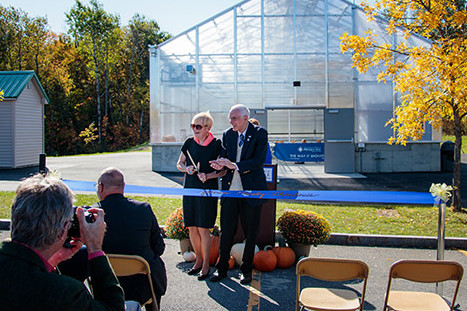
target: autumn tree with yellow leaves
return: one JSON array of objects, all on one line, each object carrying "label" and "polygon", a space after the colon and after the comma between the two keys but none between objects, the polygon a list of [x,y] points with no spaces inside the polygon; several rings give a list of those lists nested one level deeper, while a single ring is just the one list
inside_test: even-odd
[{"label": "autumn tree with yellow leaves", "polygon": [[[394,135],[387,142],[405,145],[408,140],[420,140],[428,122],[435,129],[440,130],[444,122],[453,122],[455,141],[453,175],[452,181],[454,189],[452,206],[454,211],[461,211],[460,189],[461,181],[461,163],[462,121],[467,113],[467,21],[466,0],[378,0],[372,5],[361,3],[370,21],[383,16],[387,22],[386,33],[398,39],[391,42],[382,41],[374,31],[367,31],[365,36],[357,36],[344,33],[341,38],[341,52],[352,51],[353,65],[361,72],[367,72],[372,66],[381,70],[378,76],[380,83],[392,80],[401,104],[395,109],[393,118],[386,123],[394,129]],[[432,42],[424,46],[414,46],[409,43],[412,36],[421,36]]]}]

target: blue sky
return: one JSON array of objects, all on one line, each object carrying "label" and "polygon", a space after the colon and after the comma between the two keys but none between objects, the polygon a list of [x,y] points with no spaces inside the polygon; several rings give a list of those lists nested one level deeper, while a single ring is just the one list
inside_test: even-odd
[{"label": "blue sky", "polygon": [[[127,24],[128,20],[136,13],[143,15],[148,19],[155,20],[159,25],[161,29],[175,35],[242,1],[240,0],[132,0],[98,0],[103,6],[108,13],[119,14],[122,26]],[[48,22],[51,30],[58,33],[67,31],[65,12],[68,12],[75,2],[74,0],[1,0],[1,6],[12,6],[16,8],[20,8],[32,17],[43,16],[47,16]],[[89,0],[82,0],[82,2],[87,4]]]}]

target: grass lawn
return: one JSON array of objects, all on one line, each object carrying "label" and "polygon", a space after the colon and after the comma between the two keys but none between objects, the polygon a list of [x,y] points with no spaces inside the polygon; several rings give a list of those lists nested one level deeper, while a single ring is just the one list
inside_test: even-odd
[{"label": "grass lawn", "polygon": [[[287,201],[278,201],[276,207],[276,218],[283,214],[285,209],[294,209],[311,210],[325,217],[331,226],[332,232],[337,233],[370,234],[395,235],[437,236],[438,208],[431,206],[385,205],[347,205],[309,204],[291,203]],[[166,219],[173,210],[182,204],[181,198],[168,198],[131,196],[132,198],[150,203],[158,219],[160,225],[164,224]],[[446,217],[446,237],[467,237],[467,213],[454,213],[448,210]],[[15,193],[0,191],[0,218],[10,218],[10,207]],[[77,194],[75,205],[89,205],[94,203],[98,200],[96,195],[83,195]]]}]

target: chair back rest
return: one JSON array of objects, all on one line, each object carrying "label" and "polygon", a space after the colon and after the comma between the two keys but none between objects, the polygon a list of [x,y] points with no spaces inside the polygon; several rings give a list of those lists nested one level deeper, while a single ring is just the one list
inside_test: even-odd
[{"label": "chair back rest", "polygon": [[448,280],[459,281],[462,279],[463,273],[463,267],[459,263],[451,261],[421,260],[400,260],[393,264],[390,269],[390,278],[400,278],[415,282],[426,283],[444,282]]},{"label": "chair back rest", "polygon": [[304,258],[297,263],[296,270],[297,276],[306,275],[320,280],[329,281],[334,281],[339,282],[356,279],[361,279],[366,280],[368,277],[369,269],[367,264],[359,260],[347,259],[321,258]]},{"label": "chair back rest", "polygon": [[148,262],[143,258],[139,256],[135,255],[108,254],[109,260],[114,271],[117,276],[128,276],[138,274],[145,274],[150,275],[150,268]]},{"label": "chair back rest", "polygon": [[138,274],[143,274],[147,275],[147,277],[151,293],[151,298],[141,305],[144,306],[152,302],[152,311],[158,311],[159,309],[156,299],[153,285],[151,275],[150,267],[147,261],[143,257],[135,255],[111,254],[107,254],[110,263],[117,277],[128,276]]}]

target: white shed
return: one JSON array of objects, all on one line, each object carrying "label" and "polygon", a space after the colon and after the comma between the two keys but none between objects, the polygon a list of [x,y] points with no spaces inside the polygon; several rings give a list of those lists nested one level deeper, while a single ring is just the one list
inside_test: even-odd
[{"label": "white shed", "polygon": [[39,155],[44,152],[44,104],[48,104],[49,100],[37,76],[34,71],[0,71],[0,88],[4,93],[4,100],[0,102],[0,168],[14,168],[32,166],[39,164]]}]

